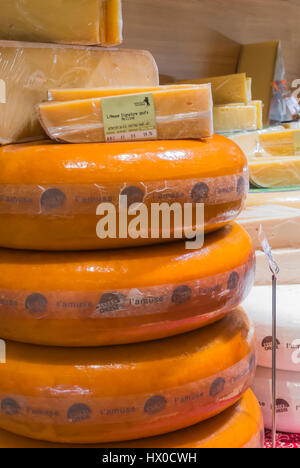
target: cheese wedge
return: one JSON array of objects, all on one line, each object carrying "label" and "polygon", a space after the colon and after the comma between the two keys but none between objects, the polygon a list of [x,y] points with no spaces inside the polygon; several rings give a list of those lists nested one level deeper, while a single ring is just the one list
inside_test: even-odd
[{"label": "cheese wedge", "polygon": [[300,157],[290,156],[283,157],[255,158],[249,161],[250,177],[251,183],[258,187],[281,187],[296,186],[300,185]]},{"label": "cheese wedge", "polygon": [[[153,97],[157,139],[197,139],[212,136],[213,132],[212,100],[210,85],[200,85],[189,88],[184,86],[178,89],[158,89],[148,94]],[[154,139],[141,132],[128,134],[124,133],[117,133],[113,138],[107,133],[108,127],[105,128],[106,119],[104,122],[103,106],[107,99],[99,98],[93,98],[84,100],[44,103],[39,106],[39,116],[42,126],[49,137],[58,142],[77,143],[94,143],[107,141],[111,138],[124,141]],[[118,96],[113,96],[109,102],[120,108],[119,114],[124,115],[122,121],[126,124],[126,112],[131,113],[131,106],[126,107],[126,95],[123,95],[120,100]],[[132,96],[136,100],[136,104],[145,104],[140,108],[143,115],[147,110],[147,106],[150,102],[149,97],[145,99],[145,94],[138,92]],[[110,119],[108,124],[113,126],[114,122],[110,113],[105,113],[105,117]]]},{"label": "cheese wedge", "polygon": [[246,202],[246,207],[258,207],[264,205],[278,205],[292,207],[300,209],[300,190],[296,188],[285,188],[281,189],[252,189],[249,193]]},{"label": "cheese wedge", "polygon": [[300,248],[300,209],[280,205],[270,204],[248,207],[240,214],[238,220],[239,224],[245,228],[251,237],[256,250],[261,250],[262,248],[258,238],[259,228],[261,225],[267,237],[271,247],[274,249],[295,248]]},{"label": "cheese wedge", "polygon": [[0,35],[1,39],[35,42],[47,42],[69,44],[87,44],[115,45],[122,43],[122,13],[121,0],[72,0],[72,2],[57,0],[27,0],[23,1],[15,0],[0,0],[1,15],[0,20]]},{"label": "cheese wedge", "polygon": [[[280,272],[278,276],[278,284],[284,284],[282,285],[293,284],[300,284],[300,249],[293,248],[289,249],[287,248],[285,249],[279,249],[273,251],[273,256],[275,261],[278,265],[280,269]],[[268,285],[272,283],[272,276],[270,272],[268,262],[264,253],[262,252],[256,252],[256,272],[255,285]]]},{"label": "cheese wedge", "polygon": [[37,44],[18,42],[0,41],[0,80],[5,83],[6,91],[5,102],[0,104],[0,144],[7,144],[15,142],[34,140],[46,137],[39,122],[36,106],[47,99],[47,92],[50,87],[60,88],[110,86],[158,86],[158,71],[157,66],[151,54],[145,51],[106,49],[95,47],[72,46],[48,44]]},{"label": "cheese wedge", "polygon": [[223,76],[195,79],[180,81],[179,84],[200,84],[211,83],[212,88],[213,100],[215,105],[222,105],[230,103],[241,103],[247,104],[249,97],[249,82],[247,82],[247,78],[245,73],[236,74]]},{"label": "cheese wedge", "polygon": [[[87,144],[83,145],[63,145],[44,142],[32,144],[5,146],[0,149],[0,243],[2,247],[39,250],[88,250],[125,247],[165,242],[184,237],[187,231],[213,231],[222,227],[235,219],[242,209],[248,192],[248,171],[247,160],[239,147],[223,136],[215,136],[199,141],[190,140]],[[185,203],[191,203],[190,213],[195,216],[184,222],[184,216],[170,221],[170,229],[165,229],[160,221],[156,229],[152,212],[155,202],[161,210],[164,202],[169,209],[174,202],[179,213],[184,215]],[[120,208],[120,195],[127,198],[126,209],[135,203],[144,203],[144,223],[137,237],[129,235],[129,228],[134,217],[128,214],[127,220],[119,216],[122,211],[125,216],[129,210]],[[110,229],[102,227],[104,203],[109,203],[111,215]],[[196,220],[197,203],[204,204],[204,224],[201,216]]]},{"label": "cheese wedge", "polygon": [[[223,413],[210,420],[176,432],[162,436],[116,444],[99,445],[85,448],[198,448],[242,448],[246,449],[253,448],[264,448],[264,432],[262,415],[260,407],[258,402],[252,391],[248,390],[239,402]],[[83,448],[86,446],[78,446],[53,444],[45,442],[28,439],[0,430],[0,448],[74,448],[78,447]]]},{"label": "cheese wedge", "polygon": [[234,224],[206,237],[203,249],[188,251],[184,242],[148,248],[116,250],[112,252],[64,253],[26,252],[0,249],[0,336],[5,339],[43,345],[62,346],[99,346],[152,340],[186,332],[209,324],[224,317],[246,297],[254,282],[255,258],[252,243],[246,232],[238,224]]},{"label": "cheese wedge", "polygon": [[220,322],[210,327],[173,338],[140,344],[90,349],[47,348],[7,342],[6,364],[0,366],[0,428],[30,438],[62,443],[79,443],[83,444],[113,442],[155,436],[191,426],[218,414],[236,403],[251,384],[255,374],[256,360],[254,331],[244,311],[236,310]]},{"label": "cheese wedge", "polygon": [[270,156],[292,156],[300,155],[300,129],[291,130],[287,129],[282,131],[267,133],[262,132],[259,136],[259,141],[263,151]]},{"label": "cheese wedge", "polygon": [[213,111],[214,119],[214,128],[216,133],[227,133],[258,129],[258,111],[256,105],[231,105],[215,106]]}]

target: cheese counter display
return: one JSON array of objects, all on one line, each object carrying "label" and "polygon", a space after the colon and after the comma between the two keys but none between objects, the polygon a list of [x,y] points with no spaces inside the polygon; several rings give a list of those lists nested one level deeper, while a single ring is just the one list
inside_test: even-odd
[{"label": "cheese counter display", "polygon": [[[147,50],[107,49],[99,47],[86,47],[78,45],[63,45],[6,41],[0,41],[0,81],[5,84],[4,96],[0,98],[0,144],[6,144],[46,138],[38,119],[38,112],[36,106],[47,99],[48,88],[108,87],[133,86],[157,86],[159,82],[157,65],[153,57]],[[0,24],[0,39],[1,37],[1,22]]]},{"label": "cheese counter display", "polygon": [[227,448],[259,449],[263,448],[264,442],[264,435],[263,420],[261,410],[257,400],[251,390],[248,390],[239,402],[223,413],[205,422],[200,423],[189,428],[180,430],[170,434],[152,438],[114,444],[86,446],[66,445],[49,443],[26,438],[1,430],[0,431],[0,448],[99,448],[202,448],[211,449],[228,447]]},{"label": "cheese counter display", "polygon": [[223,317],[242,302],[250,291],[254,281],[255,263],[254,251],[249,237],[243,229],[236,224],[205,237],[204,248],[190,251],[186,250],[184,241],[161,246],[103,252],[58,253],[26,252],[0,249],[0,336],[5,339],[45,345],[70,346],[98,346],[150,340],[181,333],[207,325]]},{"label": "cheese counter display", "polygon": [[[246,158],[238,146],[225,137],[216,135],[211,138],[199,141],[187,140],[62,145],[45,142],[31,144],[3,146],[0,150],[0,247],[39,250],[87,250],[133,246],[166,241],[162,225],[158,228],[156,237],[149,235],[151,219],[139,239],[118,235],[120,228],[120,195],[127,196],[127,205],[142,203],[151,216],[151,204],[167,202],[171,205],[176,203],[183,207],[185,203],[191,204],[191,211],[196,215],[196,204],[204,203],[204,231],[209,232],[218,229],[234,220],[243,208],[248,191],[248,170]],[[116,211],[116,236],[97,236],[97,224],[102,219],[97,213],[97,206],[103,203],[110,203]],[[171,238],[183,229],[183,223],[176,224],[176,218],[171,225]],[[199,229],[196,217],[185,227]],[[124,222],[125,228],[129,227],[130,217]]]},{"label": "cheese counter display", "polygon": [[256,365],[255,338],[254,331],[244,312],[238,309],[218,323],[197,331],[175,337],[148,343],[89,349],[70,349],[40,347],[7,342],[6,364],[0,366],[0,428],[23,436],[52,442],[73,443],[103,443],[143,438],[163,434],[187,427],[215,416],[238,401],[252,382]]},{"label": "cheese counter display", "polygon": [[[160,87],[146,95],[140,90],[132,97],[134,105],[142,105],[142,114],[150,111],[153,100],[153,117],[155,128],[152,132],[157,135],[157,139],[167,140],[180,139],[197,139],[212,136],[213,132],[212,98],[210,85],[202,85],[189,87],[183,85],[175,89]],[[102,98],[95,98],[69,101],[65,102],[47,102],[39,106],[39,115],[41,124],[48,136],[57,142],[78,143],[88,143],[109,141],[118,138],[118,134],[113,133],[117,130],[118,117],[113,118],[111,114],[111,104],[121,115],[125,115],[130,94],[124,95]],[[141,140],[145,139],[143,130],[140,134],[136,134],[136,139]],[[120,133],[119,138],[124,141],[124,135]],[[132,136],[131,132],[127,138],[130,142]]]},{"label": "cheese counter display", "polygon": [[0,37],[3,39],[27,41],[49,42],[69,44],[90,44],[114,45],[122,43],[122,11],[121,0],[73,0],[69,2],[58,0],[0,0],[1,15],[0,20]]}]

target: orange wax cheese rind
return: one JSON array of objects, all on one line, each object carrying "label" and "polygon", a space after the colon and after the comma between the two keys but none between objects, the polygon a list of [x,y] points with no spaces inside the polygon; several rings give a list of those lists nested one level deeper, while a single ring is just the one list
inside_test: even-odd
[{"label": "orange wax cheese rind", "polygon": [[[100,47],[92,47],[73,45],[0,41],[0,82],[5,83],[5,101],[2,97],[0,104],[0,145],[32,141],[45,138],[45,134],[39,122],[36,106],[46,99],[49,87],[64,88],[81,88],[130,86],[145,87],[157,86],[159,82],[158,69],[153,57],[149,52],[140,50],[113,49]],[[67,19],[63,17],[64,25]],[[2,10],[6,10],[6,5]],[[2,15],[0,19],[1,25]]]},{"label": "orange wax cheese rind", "polygon": [[50,348],[7,342],[6,351],[6,363],[0,366],[0,428],[22,436],[57,443],[68,443],[91,444],[132,440],[160,435],[188,427],[215,416],[235,404],[242,396],[252,383],[256,367],[255,337],[253,328],[244,312],[240,309],[235,311],[218,323],[202,329],[175,337],[147,343],[89,349],[77,348]]},{"label": "orange wax cheese rind", "polygon": [[[221,135],[201,140],[182,140],[62,145],[48,142],[0,147],[0,247],[35,250],[92,250],[136,246],[170,241],[184,229],[171,221],[171,231],[168,239],[161,223],[155,239],[152,233],[151,213],[153,204],[176,203],[184,211],[186,203],[191,204],[191,211],[194,216],[199,203],[204,204],[204,231],[209,232],[218,229],[229,223],[238,216],[242,209],[248,192],[249,180],[247,159],[238,146]],[[119,235],[120,195],[127,196],[128,207],[135,203],[143,203],[149,218],[149,225],[136,240],[125,232],[123,237]],[[116,211],[116,237],[97,234],[97,227],[102,219],[97,213],[104,203],[110,203]],[[186,227],[199,229],[195,216]],[[131,218],[123,225],[128,228]]]},{"label": "orange wax cheese rind", "polygon": [[240,448],[247,449],[260,449],[264,448],[264,431],[262,413],[258,402],[252,391],[248,390],[243,396],[239,402],[219,415],[207,421],[198,424],[191,427],[162,436],[122,443],[91,446],[83,446],[56,444],[49,443],[26,438],[1,430],[0,431],[0,448],[93,448],[187,448],[226,449]]},{"label": "orange wax cheese rind", "polygon": [[[162,140],[179,139],[197,139],[212,136],[213,132],[212,98],[210,85],[200,85],[191,87],[182,86],[175,89],[160,88],[150,93],[153,98],[155,114],[157,138]],[[78,143],[92,143],[105,142],[109,137],[105,131],[103,108],[103,98],[91,98],[93,99],[45,103],[39,105],[39,116],[41,124],[48,136],[57,142]],[[115,137],[120,141],[143,140],[151,139],[142,132],[127,135],[124,131]],[[145,104],[140,108],[144,112],[147,107],[144,93],[138,92],[134,95],[128,94],[136,99],[137,104]],[[110,102],[114,102],[115,107],[120,99],[123,104],[126,94],[120,97],[116,96],[112,97]],[[124,112],[131,112],[124,104]],[[110,117],[109,124],[113,126],[114,122]]]},{"label": "orange wax cheese rind", "polygon": [[35,42],[42,42],[90,45],[99,44],[104,46],[122,44],[122,5],[121,0],[73,0],[69,2],[58,0],[28,0],[24,1],[16,0],[0,0],[1,15],[0,22],[0,33],[1,39]]},{"label": "orange wax cheese rind", "polygon": [[254,251],[249,235],[236,223],[206,237],[203,249],[186,250],[184,241],[160,246],[118,250],[106,252],[54,253],[0,250],[0,336],[5,339],[41,345],[62,346],[100,346],[152,340],[182,333],[205,326],[222,318],[246,298],[254,282],[255,262]]}]

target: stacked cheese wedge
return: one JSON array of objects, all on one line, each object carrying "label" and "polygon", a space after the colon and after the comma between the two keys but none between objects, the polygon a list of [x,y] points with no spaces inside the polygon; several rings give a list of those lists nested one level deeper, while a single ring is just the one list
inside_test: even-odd
[{"label": "stacked cheese wedge", "polygon": [[213,114],[214,118],[214,129],[216,133],[229,134],[233,132],[252,131],[263,129],[263,101],[254,101],[252,98],[252,79],[247,77],[245,73],[192,80],[185,80],[180,83],[198,84],[211,83],[214,106]]},{"label": "stacked cheese wedge", "polygon": [[[86,44],[106,45],[120,42],[119,0],[90,1],[91,11],[82,9],[82,0],[74,0],[69,29],[50,18],[43,23],[47,2],[40,5],[29,1],[20,13],[16,1],[11,1],[0,22],[0,39],[47,40],[54,42],[70,42],[71,46],[47,44],[0,42],[0,72],[3,111],[0,116],[0,159],[0,336],[6,342],[6,354],[0,367],[0,447],[37,447],[98,444],[114,447],[193,447],[254,448],[263,446],[262,415],[257,401],[249,389],[256,370],[255,333],[246,315],[239,306],[249,293],[254,280],[255,255],[251,239],[243,228],[233,222],[242,210],[248,190],[248,170],[246,157],[237,145],[223,136],[212,136],[212,102],[210,85],[158,87],[157,66],[148,52],[104,49]],[[162,202],[183,209],[187,203],[191,215],[187,229],[180,223],[152,227],[152,208]],[[124,125],[110,133],[106,122],[117,117],[124,119]],[[60,1],[50,4],[57,17],[68,15]],[[131,219],[141,205],[148,215],[138,222]],[[116,225],[102,221],[105,210],[115,215]],[[133,221],[140,226],[139,236],[131,236]],[[202,245],[194,245],[199,232],[206,234]],[[39,28],[23,19],[31,15],[38,22]],[[143,128],[137,135],[128,121]],[[204,216],[198,219],[198,205],[204,206]],[[126,201],[127,217],[123,217],[122,196]],[[43,128],[56,142],[47,141]]]},{"label": "stacked cheese wedge", "polygon": [[261,250],[258,239],[258,231],[261,224],[273,250],[273,256],[280,269],[278,277],[277,300],[277,364],[278,370],[277,377],[278,381],[277,392],[277,417],[278,429],[284,432],[300,433],[299,414],[300,351],[300,328],[299,313],[297,305],[300,293],[300,198],[298,190],[287,189],[282,191],[267,191],[255,192],[250,194],[247,207],[239,218],[240,224],[244,226],[251,236],[257,249],[257,262],[256,285],[243,305],[255,325],[257,337],[258,362],[259,366],[253,388],[261,403],[264,414],[266,427],[270,429],[272,425],[271,410],[272,380],[272,303],[271,276],[265,255]]}]

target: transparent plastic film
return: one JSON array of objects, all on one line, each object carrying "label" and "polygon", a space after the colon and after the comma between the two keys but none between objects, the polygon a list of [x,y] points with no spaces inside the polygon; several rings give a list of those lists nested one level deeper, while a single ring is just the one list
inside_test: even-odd
[{"label": "transparent plastic film", "polygon": [[119,45],[122,41],[122,11],[121,0],[74,0],[71,7],[69,3],[58,0],[45,0],[41,2],[37,0],[9,0],[11,1],[1,0],[0,5],[2,12],[0,22],[0,34],[2,39],[32,42],[42,42],[90,45],[98,44],[103,45]]},{"label": "transparent plastic film", "polygon": [[[101,98],[86,99],[63,102],[52,102],[39,105],[39,115],[41,124],[49,137],[57,141],[72,143],[87,143],[111,141],[126,141],[152,139],[197,139],[212,136],[213,132],[212,99],[210,85],[187,87],[183,86],[161,88],[149,93],[142,93],[123,95]],[[148,128],[153,131],[149,134]]]},{"label": "transparent plastic film", "polygon": [[[30,141],[45,138],[45,134],[39,122],[36,106],[47,99],[47,95],[49,87],[63,88],[139,86],[158,86],[158,71],[157,66],[150,52],[138,50],[114,49],[95,47],[88,47],[77,45],[62,45],[21,42],[0,41],[0,79],[5,86],[5,102],[1,98],[0,127],[0,144],[6,144]],[[22,119],[17,119],[15,115],[22,115]],[[66,14],[62,18],[65,26]],[[0,24],[0,31],[3,18],[1,15]],[[3,11],[7,10],[6,1]],[[44,6],[45,2],[36,2],[40,4]]]},{"label": "transparent plastic film", "polygon": [[[256,361],[253,330],[242,311],[235,311],[223,321],[207,330],[199,330],[179,337],[138,345],[131,345],[107,348],[97,348],[92,351],[80,349],[68,350],[57,348],[51,349],[8,343],[7,363],[0,367],[1,378],[0,389],[0,427],[27,436],[55,442],[76,443],[97,443],[129,440],[163,434],[196,424],[217,414],[236,403],[250,386],[255,375]],[[222,363],[213,361],[211,348],[226,355]],[[27,382],[17,389],[12,382],[21,379],[26,371]],[[17,364],[25,359],[27,363],[26,370]],[[58,358],[62,352],[64,357],[63,366]],[[34,355],[38,348],[39,356]],[[220,332],[224,339],[220,340]]]},{"label": "transparent plastic film", "polygon": [[[292,248],[287,248],[285,249],[277,249],[273,250],[273,254],[275,261],[280,267],[280,272],[278,276],[278,281],[277,281],[279,285],[292,285],[300,283],[300,249]],[[269,273],[269,269],[263,252],[256,251],[256,275],[255,284],[259,286],[270,285],[271,283],[271,279]]]},{"label": "transparent plastic film", "polygon": [[256,189],[251,189],[248,194],[246,202],[246,207],[249,208],[255,207],[259,208],[263,205],[273,205],[286,207],[290,207],[300,209],[300,190],[296,188],[290,187],[284,187],[282,188]]}]

